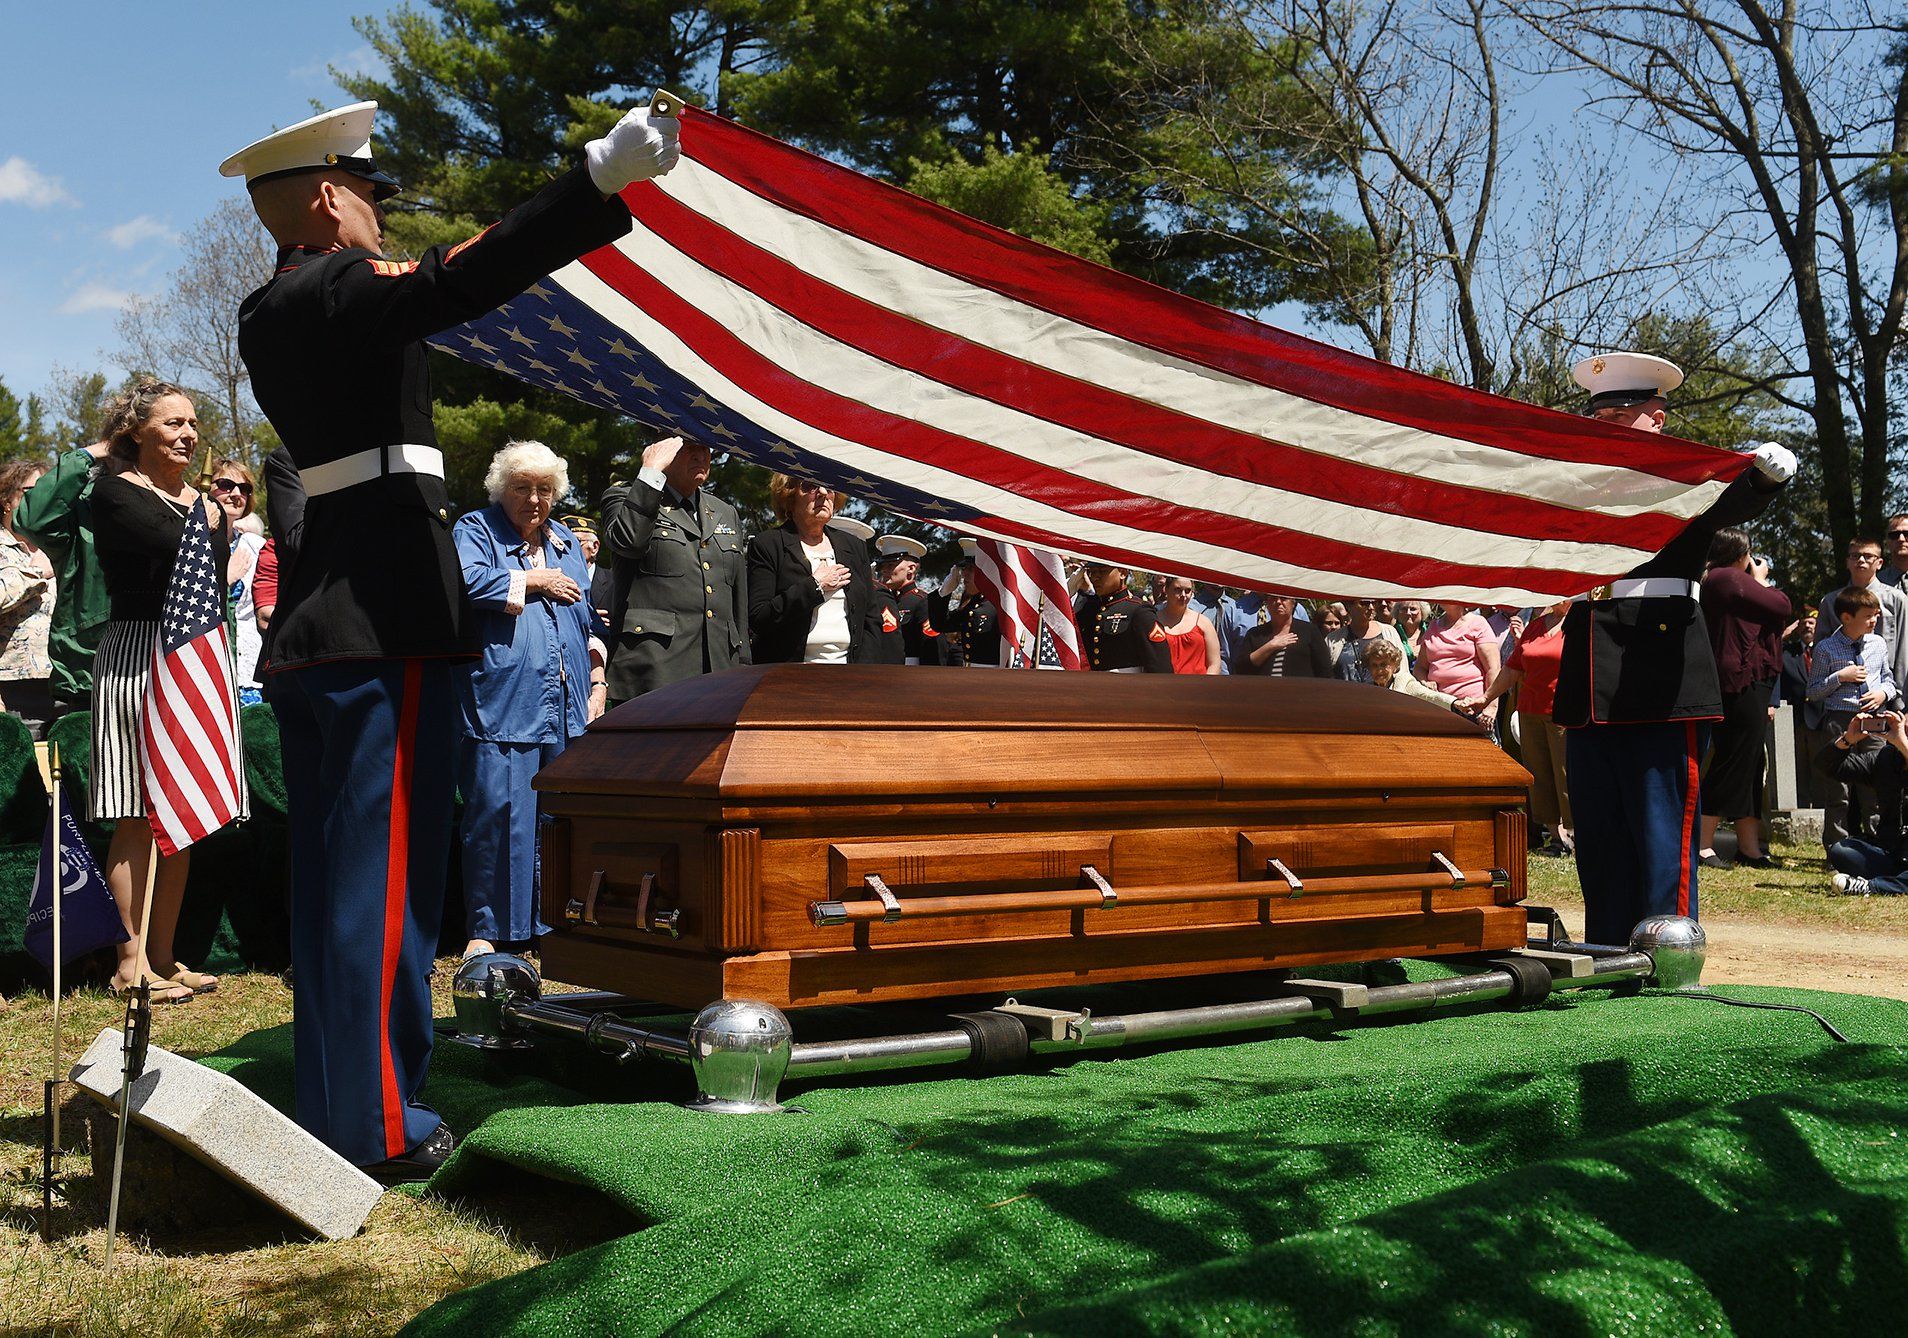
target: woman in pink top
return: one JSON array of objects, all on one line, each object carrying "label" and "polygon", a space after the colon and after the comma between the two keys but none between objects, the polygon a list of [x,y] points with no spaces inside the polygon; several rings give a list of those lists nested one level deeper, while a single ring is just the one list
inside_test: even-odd
[{"label": "woman in pink top", "polygon": [[1164,577],[1162,581],[1164,598],[1159,607],[1159,623],[1167,638],[1173,672],[1184,674],[1217,674],[1222,673],[1217,629],[1207,616],[1192,609],[1191,603],[1196,587],[1190,577]]},{"label": "woman in pink top", "polygon": [[1564,731],[1551,720],[1555,693],[1561,665],[1564,618],[1571,604],[1567,599],[1552,605],[1522,630],[1518,643],[1483,695],[1460,703],[1460,709],[1474,711],[1507,694],[1514,697],[1521,759],[1534,778],[1529,797],[1533,837],[1545,840],[1540,853],[1559,858],[1573,854],[1572,819],[1565,772]]},{"label": "woman in pink top", "polygon": [[[1500,665],[1497,634],[1474,606],[1451,603],[1442,605],[1440,616],[1425,628],[1419,653],[1412,667],[1417,679],[1462,700],[1484,696],[1483,689],[1496,678]],[[1479,719],[1495,736],[1497,704],[1494,700],[1484,707]]]}]

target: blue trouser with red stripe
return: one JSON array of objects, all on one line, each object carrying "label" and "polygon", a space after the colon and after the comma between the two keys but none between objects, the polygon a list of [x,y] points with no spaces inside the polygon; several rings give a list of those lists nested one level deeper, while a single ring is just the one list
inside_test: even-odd
[{"label": "blue trouser with red stripe", "polygon": [[296,1113],[299,1124],[355,1164],[370,1165],[411,1151],[433,1133],[441,1119],[417,1101],[432,1052],[432,1009],[428,979],[440,924],[452,821],[453,763],[459,727],[453,661],[412,659],[338,662],[282,671],[273,678],[272,704],[280,725],[291,840]]},{"label": "blue trouser with red stripe", "polygon": [[1625,946],[1637,921],[1658,914],[1698,916],[1699,768],[1708,729],[1707,721],[1675,721],[1662,723],[1589,725],[1566,730],[1567,781],[1574,822],[1576,861],[1585,903],[1584,942]]}]

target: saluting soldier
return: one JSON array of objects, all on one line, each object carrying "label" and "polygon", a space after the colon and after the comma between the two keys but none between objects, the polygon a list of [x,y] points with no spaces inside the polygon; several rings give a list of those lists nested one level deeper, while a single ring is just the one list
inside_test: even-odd
[{"label": "saluting soldier", "polygon": [[902,640],[902,663],[909,665],[941,664],[941,631],[934,625],[932,597],[917,586],[921,560],[927,551],[923,542],[905,535],[881,535],[877,541],[876,573],[878,588],[886,591],[898,619]]},{"label": "saluting soldier", "polygon": [[[1553,720],[1567,729],[1565,764],[1576,827],[1576,861],[1586,905],[1585,940],[1593,943],[1626,944],[1636,922],[1655,914],[1697,915],[1698,771],[1710,722],[1723,716],[1718,674],[1699,602],[1700,583],[1712,537],[1721,528],[1745,523],[1761,513],[1795,470],[1794,455],[1776,443],[1754,447],[1756,462],[1659,553],[1592,597],[1575,601],[1567,614]],[[1684,373],[1668,360],[1636,353],[1612,353],[1584,360],[1572,369],[1577,382],[1590,392],[1589,416],[1648,432],[1662,431],[1669,393],[1682,383]]]},{"label": "saluting soldier", "polygon": [[1089,561],[1084,568],[1088,588],[1075,598],[1074,613],[1090,669],[1126,673],[1172,673],[1166,635],[1151,604],[1133,595],[1129,589],[1127,569]]},{"label": "saluting soldier", "polygon": [[444,1161],[454,1141],[438,1115],[418,1101],[433,1046],[428,978],[445,884],[458,719],[454,676],[479,647],[451,533],[452,515],[432,423],[425,338],[496,308],[560,266],[625,234],[632,223],[617,191],[669,169],[678,155],[676,119],[634,111],[586,149],[587,166],[567,171],[479,236],[402,263],[383,257],[381,203],[400,189],[371,156],[374,102],[363,102],[302,121],[245,147],[221,165],[224,176],[243,176],[257,213],[280,247],[275,274],[241,306],[239,342],[257,400],[279,435],[307,495],[298,560],[288,567],[272,623],[272,703],[280,723],[291,832],[296,1110],[301,1125],[382,1180],[421,1179]]},{"label": "saluting soldier", "polygon": [[636,481],[612,486],[603,497],[603,516],[615,588],[607,621],[614,639],[607,671],[608,700],[612,706],[667,684],[748,663],[746,565],[742,525],[737,508],[708,491],[712,454],[707,444],[671,436],[645,448]]},{"label": "saluting soldier", "polygon": [[974,567],[978,540],[964,536],[958,539],[959,554],[936,602],[930,606],[943,633],[945,661],[950,666],[1000,668],[1002,647],[998,611],[992,602],[981,594],[975,582]]}]

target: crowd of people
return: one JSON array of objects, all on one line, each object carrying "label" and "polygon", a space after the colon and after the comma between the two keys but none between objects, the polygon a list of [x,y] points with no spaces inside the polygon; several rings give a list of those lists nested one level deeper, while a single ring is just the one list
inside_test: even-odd
[{"label": "crowd of people", "polygon": [[[996,667],[1011,660],[997,613],[973,577],[974,541],[961,539],[938,586],[921,584],[926,545],[910,534],[877,535],[839,512],[848,498],[813,482],[777,473],[769,491],[777,525],[749,536],[735,507],[710,492],[708,446],[671,437],[645,449],[635,479],[610,488],[596,517],[554,514],[571,490],[566,462],[539,442],[511,442],[496,453],[484,481],[490,502],[453,523],[455,546],[483,649],[454,679],[460,708],[456,777],[465,804],[462,837],[468,955],[531,944],[545,929],[538,915],[535,774],[605,710],[668,684],[748,663],[801,662]],[[188,507],[201,504],[227,577],[237,703],[258,703],[270,678],[261,669],[285,553],[259,522],[256,479],[241,461],[215,460],[204,499],[187,476],[198,441],[192,402],[179,387],[155,381],[132,388],[109,405],[107,438],[47,466],[15,463],[0,471],[0,699],[38,735],[59,713],[92,709],[94,762],[89,817],[116,825],[107,879],[130,921],[149,851],[139,781],[137,723],[162,596]],[[1125,672],[1329,678],[1411,696],[1475,720],[1530,769],[1532,850],[1563,859],[1575,850],[1563,731],[1552,717],[1569,602],[1519,609],[1367,598],[1303,601],[1091,563],[1073,565],[1074,615],[1089,668]],[[1828,794],[1826,843],[1844,889],[1877,890],[1900,826],[1900,766],[1886,758],[1900,730],[1908,558],[1908,515],[1890,521],[1891,560],[1872,539],[1849,546],[1849,582],[1807,606],[1779,591],[1739,527],[1715,535],[1701,592],[1725,702],[1702,773],[1702,863],[1726,868],[1713,843],[1719,824],[1733,825],[1739,863],[1772,864],[1763,836],[1766,721],[1784,700],[1796,707]],[[159,1002],[182,1001],[219,983],[175,960],[170,949],[189,855],[160,858],[147,960],[123,960],[117,983],[149,982]],[[294,529],[301,509],[296,472],[284,471],[273,518]]]}]

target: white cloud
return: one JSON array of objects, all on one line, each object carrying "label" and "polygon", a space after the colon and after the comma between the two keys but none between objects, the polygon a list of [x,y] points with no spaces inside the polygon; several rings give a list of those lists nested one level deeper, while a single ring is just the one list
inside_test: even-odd
[{"label": "white cloud", "polygon": [[149,215],[142,214],[106,230],[104,236],[109,243],[120,250],[129,250],[148,240],[172,240],[176,235],[168,226]]},{"label": "white cloud", "polygon": [[32,208],[42,208],[57,204],[78,204],[58,179],[48,176],[16,154],[0,163],[0,203],[20,203]]},{"label": "white cloud", "polygon": [[387,69],[380,54],[370,44],[361,44],[353,49],[325,60],[316,60],[289,70],[290,77],[301,82],[330,81],[333,69],[340,76],[350,78],[386,75]]},{"label": "white cloud", "polygon": [[124,308],[133,296],[130,292],[103,282],[89,281],[76,288],[57,309],[59,315],[77,315],[108,311],[116,312]]}]

